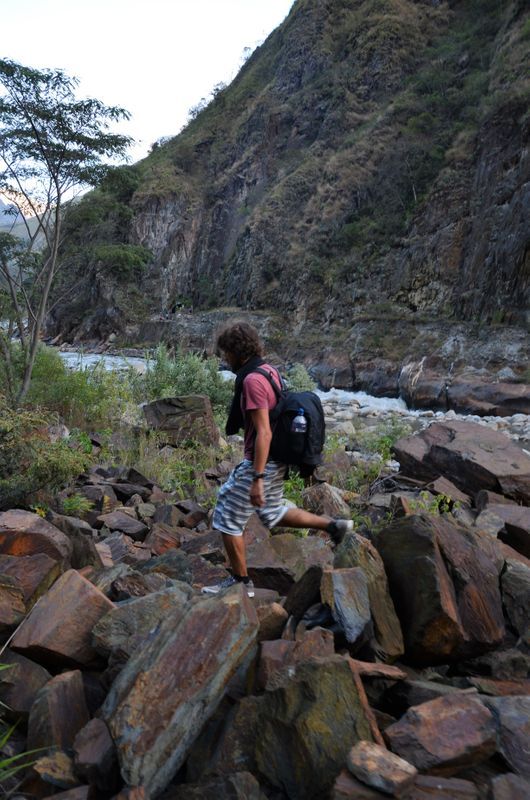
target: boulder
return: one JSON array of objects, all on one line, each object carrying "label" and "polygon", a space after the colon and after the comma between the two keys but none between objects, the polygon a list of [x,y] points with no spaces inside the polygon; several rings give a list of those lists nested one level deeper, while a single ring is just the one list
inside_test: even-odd
[{"label": "boulder", "polygon": [[360,741],[354,745],[347,756],[346,763],[348,768],[353,775],[364,783],[387,794],[397,797],[401,797],[413,783],[417,775],[417,769],[403,759],[389,752],[386,748],[372,742]]},{"label": "boulder", "polygon": [[530,559],[530,507],[526,507],[502,504],[498,505],[488,505],[488,511],[494,514],[502,520],[504,524],[504,529],[499,532],[499,538],[524,556]]},{"label": "boulder", "polygon": [[40,516],[31,512],[18,509],[0,513],[0,554],[19,556],[25,556],[43,553],[49,556],[53,560],[65,564],[69,564],[72,554],[72,544],[65,534]]},{"label": "boulder", "polygon": [[354,677],[346,660],[337,656],[308,660],[296,665],[284,675],[283,682],[260,698],[257,724],[256,761],[259,771],[272,786],[282,790],[292,800],[309,800],[324,796],[330,791],[336,776],[343,765],[350,749],[360,739],[372,741],[370,726],[360,699]]},{"label": "boulder", "polygon": [[410,362],[402,367],[399,377],[399,395],[410,408],[426,408],[448,410],[447,387],[447,378],[424,366],[424,359],[420,362]]},{"label": "boulder", "polygon": [[147,502],[151,495],[151,491],[147,488],[141,485],[129,483],[126,480],[120,479],[116,481],[110,481],[106,485],[113,490],[119,501],[125,503],[135,497],[140,498],[140,502]]},{"label": "boulder", "polygon": [[72,747],[76,734],[89,722],[89,714],[86,703],[81,671],[76,670],[58,675],[47,682],[37,694],[30,711],[28,723],[28,749],[57,747],[64,750]]},{"label": "boulder", "polygon": [[118,752],[122,775],[129,786],[145,786],[147,797],[153,797],[162,791],[185,760],[195,739],[220,700],[230,679],[254,645],[258,626],[256,613],[243,587],[237,585],[220,597],[198,599],[163,621],[156,636],[130,658],[112,686],[102,710],[102,717],[107,723]]},{"label": "boulder", "polygon": [[336,778],[329,796],[331,800],[383,800],[385,795],[378,791],[357,780],[347,769],[343,769]]},{"label": "boulder", "polygon": [[493,715],[476,697],[460,694],[450,694],[412,708],[398,721],[385,730],[385,737],[392,751],[411,763],[420,771],[450,776],[467,767],[481,762],[489,758],[496,750],[496,729]]},{"label": "boulder", "polygon": [[182,539],[181,546],[182,551],[189,555],[193,554],[201,556],[212,563],[223,564],[226,562],[226,554],[223,546],[221,534],[213,529],[202,533],[191,533],[189,530],[186,537]]},{"label": "boulder", "polygon": [[90,796],[92,792],[90,787],[84,785],[49,796],[49,800],[90,800]]},{"label": "boulder", "polygon": [[275,602],[266,602],[256,607],[259,624],[258,641],[274,640],[280,638],[284,627],[288,618],[288,613],[281,605]]},{"label": "boulder", "polygon": [[331,632],[319,627],[306,631],[299,635],[296,641],[282,640],[263,641],[260,650],[256,683],[258,689],[264,689],[272,686],[276,679],[278,673],[312,657],[325,657],[334,655],[334,638]]},{"label": "boulder", "polygon": [[25,606],[29,610],[34,604],[50,587],[62,572],[62,563],[43,553],[38,553],[28,556],[14,556],[0,555],[0,575],[6,575],[16,580],[23,592]]},{"label": "boulder", "polygon": [[510,696],[508,697],[485,698],[484,701],[489,710],[493,713],[498,733],[498,751],[512,770],[526,778],[530,778],[530,696]]},{"label": "boulder", "polygon": [[105,566],[113,566],[119,563],[129,564],[135,566],[148,562],[151,557],[151,551],[144,543],[135,541],[127,535],[121,532],[115,532],[105,537],[103,542],[98,542],[96,546]]},{"label": "boulder", "polygon": [[311,486],[303,490],[302,495],[303,508],[315,514],[327,516],[331,518],[350,518],[351,514],[350,508],[343,498],[341,490],[327,483],[319,483]]},{"label": "boulder", "polygon": [[473,689],[462,689],[449,684],[443,683],[433,680],[420,680],[407,679],[394,683],[384,694],[384,708],[394,716],[399,718],[412,706],[416,706],[446,695],[464,692],[469,693],[475,693]]},{"label": "boulder", "polygon": [[199,395],[187,395],[178,397],[168,398],[154,401],[143,406],[143,410],[147,424],[152,429],[160,432],[163,444],[180,446],[189,440],[195,443],[199,442],[202,446],[218,446],[219,440],[219,432],[214,419],[211,404],[208,397]]},{"label": "boulder", "polygon": [[330,608],[333,618],[340,626],[349,645],[357,648],[369,641],[373,633],[373,629],[368,594],[368,584],[366,576],[361,568],[324,570],[321,585],[321,593],[322,601]]},{"label": "boulder", "polygon": [[161,555],[150,559],[140,566],[140,571],[144,574],[159,573],[171,578],[191,584],[192,576],[190,561],[187,555],[179,550],[173,549],[165,552]]},{"label": "boulder", "polygon": [[497,416],[504,417],[516,414],[530,414],[530,388],[527,384],[498,382],[492,383],[462,378],[454,378],[448,389],[448,407],[460,413],[470,413],[482,416]]},{"label": "boulder", "polygon": [[21,655],[6,648],[1,656],[1,662],[9,668],[0,670],[0,703],[6,716],[17,719],[21,717],[26,719],[39,690],[50,680],[51,676],[46,669]]},{"label": "boulder", "polygon": [[98,521],[104,525],[111,531],[119,531],[125,534],[135,541],[144,541],[150,529],[144,523],[117,509],[116,510],[98,517]]},{"label": "boulder", "polygon": [[96,622],[110,610],[114,608],[114,604],[91,583],[74,570],[69,570],[61,576],[28,615],[23,626],[17,631],[12,641],[12,649],[46,663],[64,663],[78,665],[88,665],[94,661],[96,654],[91,643],[91,633]]},{"label": "boulder", "polygon": [[0,573],[0,634],[10,632],[20,624],[26,615],[26,607],[23,588],[17,578]]},{"label": "boulder", "polygon": [[247,549],[247,558],[248,572],[257,587],[274,589],[284,595],[288,593],[291,587],[307,570],[311,566],[331,566],[333,556],[331,550],[320,537],[310,537],[302,538],[288,533],[273,536],[266,540],[250,543]]},{"label": "boulder", "polygon": [[302,617],[309,607],[320,601],[320,587],[323,571],[323,567],[318,565],[314,565],[309,567],[295,583],[290,588],[284,603],[284,607],[288,614],[293,616],[297,621]]},{"label": "boulder", "polygon": [[102,563],[96,548],[93,536],[94,531],[89,524],[85,521],[76,517],[68,516],[59,514],[49,511],[47,515],[47,519],[67,536],[72,544],[71,566],[76,569],[81,569],[86,566],[93,566],[98,569],[102,567]]},{"label": "boulder", "polygon": [[179,527],[175,528],[163,522],[155,522],[145,540],[145,545],[148,546],[154,555],[160,555],[168,550],[180,547],[182,541],[189,533],[188,529]]},{"label": "boulder", "polygon": [[145,575],[132,570],[130,574],[119,576],[113,581],[107,595],[114,601],[122,601],[145,596],[165,589],[172,585],[173,579],[158,573],[152,573]]},{"label": "boulder", "polygon": [[79,786],[80,782],[79,778],[75,775],[73,759],[67,753],[62,750],[55,750],[47,755],[36,759],[32,766],[32,772],[38,776],[40,785],[37,790],[40,794],[41,792],[47,795],[50,791],[49,786],[61,789],[74,789]]},{"label": "boulder", "polygon": [[434,423],[420,433],[400,439],[394,447],[394,453],[404,474],[429,481],[443,474],[465,493],[473,495],[484,488],[530,504],[530,457],[507,436],[488,427],[465,421],[446,421]]},{"label": "boulder", "polygon": [[530,628],[530,567],[517,561],[507,560],[501,578],[501,588],[503,604],[507,617],[511,626],[519,636],[523,636]]},{"label": "boulder", "polygon": [[421,515],[407,517],[396,521],[382,530],[377,538],[377,546],[383,560],[388,578],[391,595],[404,632],[406,655],[418,664],[446,663],[485,652],[498,646],[505,634],[499,583],[499,565],[487,551],[477,544],[474,532],[457,524],[449,517]]},{"label": "boulder", "polygon": [[77,775],[91,785],[104,792],[115,792],[119,786],[120,781],[116,750],[108,729],[102,719],[94,718],[87,723],[77,734],[73,743],[75,771]]},{"label": "boulder", "polygon": [[376,359],[372,361],[357,361],[352,365],[353,373],[353,391],[363,391],[376,397],[397,397],[399,394],[399,383],[400,367],[393,362],[381,359]]},{"label": "boulder", "polygon": [[446,778],[427,775],[419,775],[410,791],[407,800],[479,800],[479,790],[471,781],[454,778]]},{"label": "boulder", "polygon": [[95,649],[106,656],[111,656],[111,663],[123,663],[135,652],[156,635],[163,619],[180,613],[194,592],[188,584],[182,583],[180,585],[137,598],[114,608],[97,622],[92,631],[92,642]]},{"label": "boulder", "polygon": [[389,592],[388,582],[383,562],[377,550],[371,542],[359,534],[353,532],[347,534],[340,545],[336,548],[334,560],[334,568],[358,567],[362,569],[367,579],[369,604],[374,628],[374,635],[378,652],[380,658],[386,661],[392,661],[401,656],[404,651],[403,637],[399,620]]}]

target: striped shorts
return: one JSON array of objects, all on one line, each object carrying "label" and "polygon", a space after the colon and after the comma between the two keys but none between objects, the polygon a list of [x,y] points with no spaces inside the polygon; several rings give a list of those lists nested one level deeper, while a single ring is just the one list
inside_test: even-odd
[{"label": "striped shorts", "polygon": [[264,482],[265,506],[260,508],[252,505],[250,499],[250,490],[254,471],[253,464],[250,460],[245,459],[236,466],[220,489],[212,521],[213,528],[223,533],[237,536],[241,536],[250,516],[253,512],[257,513],[261,521],[268,529],[276,526],[292,504],[288,504],[283,497],[283,481],[286,470],[286,465],[276,462],[270,462],[266,463]]}]

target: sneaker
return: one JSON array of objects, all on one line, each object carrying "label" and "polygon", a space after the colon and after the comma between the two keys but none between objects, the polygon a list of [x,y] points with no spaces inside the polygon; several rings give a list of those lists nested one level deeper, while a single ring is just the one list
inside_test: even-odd
[{"label": "sneaker", "polygon": [[232,576],[229,576],[219,583],[211,586],[206,586],[201,589],[202,594],[216,595],[228,588],[238,583],[243,583],[249,597],[254,597],[254,583],[250,580],[246,584]]},{"label": "sneaker", "polygon": [[341,543],[347,533],[353,531],[353,521],[344,519],[334,519],[329,525],[326,530],[335,545],[337,545]]}]

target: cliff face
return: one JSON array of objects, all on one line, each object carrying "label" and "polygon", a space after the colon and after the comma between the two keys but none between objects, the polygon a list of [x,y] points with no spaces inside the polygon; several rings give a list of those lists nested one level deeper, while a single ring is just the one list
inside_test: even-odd
[{"label": "cliff face", "polygon": [[[438,320],[524,324],[529,304],[530,264],[529,245],[530,195],[528,141],[530,92],[526,60],[530,39],[530,16],[524,0],[453,0],[297,0],[289,17],[252,56],[230,87],[218,93],[212,102],[178,137],[157,148],[133,170],[136,179],[115,210],[116,188],[102,188],[85,202],[101,210],[95,222],[78,224],[68,247],[61,292],[79,280],[76,305],[63,300],[50,317],[50,332],[89,337],[124,331],[128,323],[184,304],[204,309],[228,306],[279,312],[294,325],[321,321],[324,329],[348,329],[365,319]],[[101,244],[142,247],[151,253],[137,269],[118,269]]]}]

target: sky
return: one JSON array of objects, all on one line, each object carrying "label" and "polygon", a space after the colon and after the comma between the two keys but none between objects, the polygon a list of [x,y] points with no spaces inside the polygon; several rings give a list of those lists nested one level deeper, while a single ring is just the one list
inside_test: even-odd
[{"label": "sky", "polygon": [[134,162],[146,155],[154,141],[163,136],[176,135],[186,122],[189,109],[209,94],[215,84],[232,81],[243,61],[245,48],[255,49],[287,15],[294,0],[126,0],[0,0],[0,56],[37,68],[59,68],[80,80],[79,96],[97,98],[107,104],[125,107],[131,114],[131,120],[121,124],[119,131],[133,137],[137,143],[129,151]]}]

